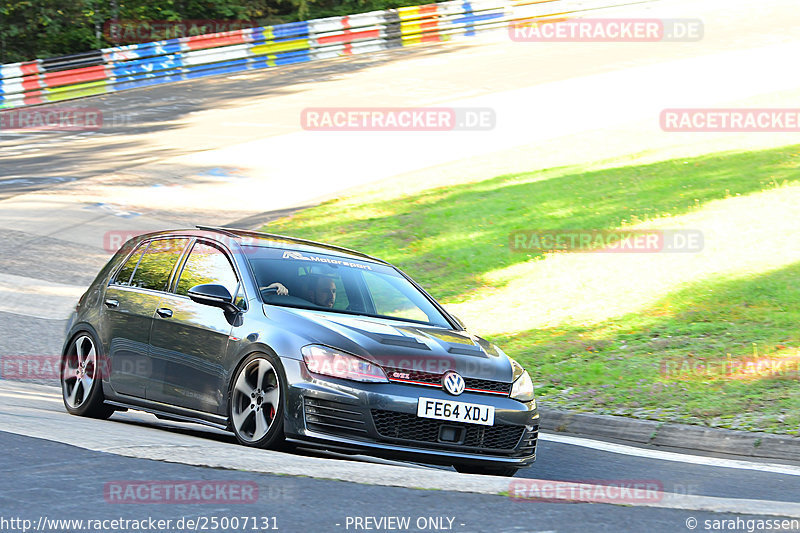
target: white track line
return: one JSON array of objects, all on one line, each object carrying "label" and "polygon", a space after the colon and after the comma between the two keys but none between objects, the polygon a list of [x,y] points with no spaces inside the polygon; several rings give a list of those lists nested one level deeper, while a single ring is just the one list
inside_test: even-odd
[{"label": "white track line", "polygon": [[624,455],[653,459],[716,467],[759,471],[787,475],[800,476],[800,467],[789,465],[770,463],[754,462],[743,460],[719,458],[677,453],[606,442],[583,438],[549,433],[540,433],[540,440],[578,446]]}]

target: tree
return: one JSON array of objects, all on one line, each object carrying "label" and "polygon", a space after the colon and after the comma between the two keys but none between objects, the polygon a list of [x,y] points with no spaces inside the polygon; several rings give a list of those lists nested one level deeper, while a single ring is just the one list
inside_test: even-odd
[{"label": "tree", "polygon": [[419,4],[418,0],[67,0],[0,0],[0,64],[73,54],[115,45],[102,30],[106,23],[113,20],[138,21],[224,20],[255,21],[260,25],[269,25]]}]

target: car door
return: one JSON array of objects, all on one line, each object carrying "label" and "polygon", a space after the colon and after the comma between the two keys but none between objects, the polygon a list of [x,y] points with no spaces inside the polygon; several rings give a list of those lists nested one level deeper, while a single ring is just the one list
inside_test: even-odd
[{"label": "car door", "polygon": [[[229,256],[222,246],[211,241],[196,240],[176,279],[174,292],[162,296],[153,325],[150,341],[150,353],[155,371],[154,387],[148,389],[148,399],[160,402],[209,413],[222,414],[226,389],[225,356],[232,327],[231,319],[222,309],[194,302],[187,295],[190,288],[200,284],[213,283],[225,286],[232,295],[241,293],[239,278]],[[236,300],[241,306],[245,306],[245,299],[241,297]]]},{"label": "car door", "polygon": [[126,261],[114,277],[106,291],[104,302],[104,320],[108,337],[109,357],[105,367],[108,371],[110,385],[117,394],[146,398],[145,390],[152,375],[152,367],[148,355],[150,334],[153,318],[163,293],[167,289],[178,259],[189,242],[189,238],[166,238],[143,242]]}]

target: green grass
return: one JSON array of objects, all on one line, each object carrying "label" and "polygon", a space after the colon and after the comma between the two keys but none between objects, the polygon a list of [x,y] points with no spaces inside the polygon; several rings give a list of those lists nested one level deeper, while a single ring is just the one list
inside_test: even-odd
[{"label": "green grass", "polygon": [[[436,187],[414,194],[357,195],[332,201],[269,224],[269,231],[336,243],[384,258],[404,269],[438,298],[532,371],[542,404],[578,410],[794,434],[800,426],[800,389],[797,371],[767,377],[697,371],[688,376],[680,372],[709,361],[714,369],[724,362],[752,358],[797,356],[800,343],[800,250],[793,224],[800,216],[795,208],[787,218],[786,201],[795,198],[800,170],[800,145],[754,152],[713,154],[702,157],[615,168],[561,168],[499,177],[452,187]],[[508,246],[513,231],[536,229],[610,229],[622,227],[699,228],[705,232],[708,250],[700,254],[653,254],[659,257],[632,257],[626,254],[567,254],[513,253]]]},{"label": "green grass", "polygon": [[[547,403],[574,410],[703,424],[721,427],[797,434],[800,423],[800,391],[797,368],[800,314],[800,263],[750,279],[698,283],[668,297],[643,313],[633,313],[589,328],[569,327],[558,330],[531,330],[492,338],[511,354],[517,355],[534,373],[540,398]],[[784,373],[769,377],[765,367],[762,376],[735,370],[726,355],[731,353],[731,361],[788,360]]]}]

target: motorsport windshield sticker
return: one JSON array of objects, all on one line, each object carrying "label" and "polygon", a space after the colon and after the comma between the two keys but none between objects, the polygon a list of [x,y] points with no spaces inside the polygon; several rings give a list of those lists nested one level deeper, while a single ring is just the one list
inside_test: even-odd
[{"label": "motorsport windshield sticker", "polygon": [[341,265],[349,267],[372,270],[372,266],[361,264],[335,259],[312,255],[305,255],[300,252],[294,251],[284,251],[282,258],[287,259],[310,261],[335,265]]}]

